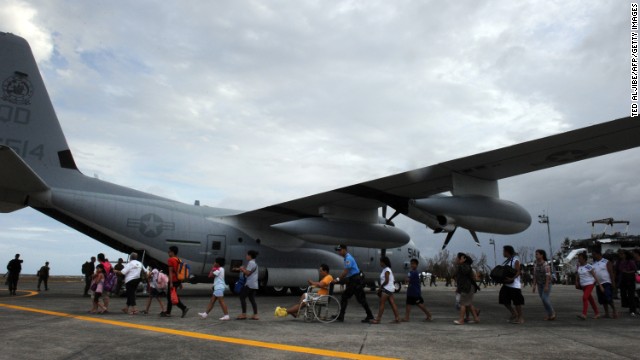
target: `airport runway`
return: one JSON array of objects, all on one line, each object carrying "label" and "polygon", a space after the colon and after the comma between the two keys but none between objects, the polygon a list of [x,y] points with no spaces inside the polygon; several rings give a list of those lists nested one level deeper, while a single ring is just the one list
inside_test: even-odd
[{"label": "airport runway", "polygon": [[[273,317],[275,306],[289,306],[298,300],[293,296],[280,297],[262,296],[257,297],[261,320],[219,322],[221,311],[217,304],[208,319],[202,321],[197,314],[205,309],[208,299],[208,285],[187,285],[182,293],[183,301],[190,309],[186,319],[179,318],[179,310],[175,309],[171,318],[160,318],[157,303],[152,304],[151,315],[127,315],[120,312],[125,302],[124,298],[112,298],[109,315],[89,315],[90,299],[81,297],[84,283],[79,280],[50,281],[50,291],[37,293],[34,281],[20,281],[18,296],[10,297],[6,289],[0,290],[0,335],[3,344],[0,355],[4,359],[238,359],[309,359],[330,358],[370,359],[379,358],[424,359],[560,359],[575,358],[638,359],[640,351],[640,318],[631,318],[626,313],[619,319],[580,320],[575,317],[581,309],[581,293],[572,286],[554,286],[551,299],[559,317],[553,322],[543,321],[543,307],[538,297],[525,287],[525,325],[515,325],[506,323],[507,311],[497,303],[499,287],[489,287],[476,294],[475,303],[481,310],[481,324],[457,326],[451,322],[456,318],[453,289],[442,286],[423,288],[423,295],[434,317],[432,322],[424,322],[417,308],[413,309],[411,323],[389,324],[394,317],[388,307],[380,325],[361,324],[364,312],[353,297],[350,301],[345,322],[328,324],[306,323],[300,319]],[[226,298],[232,318],[241,311],[238,298],[229,294]],[[375,314],[379,299],[371,292],[367,298]],[[395,296],[403,314],[405,297],[404,290]],[[139,305],[146,305],[146,298],[139,298]]]}]

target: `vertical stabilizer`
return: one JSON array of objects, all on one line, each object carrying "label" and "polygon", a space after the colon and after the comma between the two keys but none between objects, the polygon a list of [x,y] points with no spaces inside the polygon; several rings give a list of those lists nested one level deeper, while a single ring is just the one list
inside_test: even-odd
[{"label": "vertical stabilizer", "polygon": [[[26,40],[12,34],[0,33],[0,145],[4,145],[14,150],[17,155],[46,182],[62,169],[73,170],[77,169],[56,115],[30,47]],[[0,167],[0,175],[7,170]]]}]

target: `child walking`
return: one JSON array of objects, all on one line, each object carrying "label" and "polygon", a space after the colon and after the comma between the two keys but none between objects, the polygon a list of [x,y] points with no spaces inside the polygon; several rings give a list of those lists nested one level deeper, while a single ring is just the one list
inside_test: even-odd
[{"label": "child walking", "polygon": [[406,308],[405,315],[402,321],[408,322],[410,317],[411,306],[416,305],[426,316],[425,321],[431,321],[432,316],[428,309],[424,306],[424,300],[421,294],[421,285],[420,276],[417,269],[419,263],[417,259],[410,259],[410,270],[408,278],[408,284],[406,300]]},{"label": "child walking", "polygon": [[225,259],[221,257],[216,258],[212,268],[209,274],[209,278],[214,278],[213,290],[213,294],[211,298],[207,308],[205,312],[198,313],[202,319],[206,319],[209,313],[213,308],[216,301],[219,301],[222,310],[224,315],[219,320],[223,321],[227,321],[230,319],[227,306],[224,301],[225,280],[225,270],[224,272]]},{"label": "child walking", "polygon": [[104,268],[102,264],[96,265],[96,270],[92,278],[91,288],[94,293],[92,301],[92,308],[88,313],[97,314],[95,313],[101,314],[105,313],[107,309],[104,304],[100,304],[100,299],[104,290],[104,282],[105,278],[104,273]]},{"label": "child walking", "polygon": [[380,296],[380,301],[379,310],[376,318],[370,321],[371,324],[379,324],[383,314],[387,300],[390,304],[395,317],[394,323],[399,323],[400,321],[398,310],[393,296],[394,290],[395,292],[394,277],[391,268],[390,260],[387,256],[380,257],[380,265],[383,269],[380,276],[380,287],[378,290],[378,296]]}]

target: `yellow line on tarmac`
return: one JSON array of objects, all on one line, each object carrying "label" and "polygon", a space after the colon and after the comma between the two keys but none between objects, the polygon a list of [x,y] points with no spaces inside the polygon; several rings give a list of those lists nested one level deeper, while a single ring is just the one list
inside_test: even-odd
[{"label": "yellow line on tarmac", "polygon": [[[39,292],[38,291],[20,290],[16,290],[17,292],[26,293],[27,293],[26,295],[22,295],[11,297],[13,298],[17,298],[28,297],[38,295]],[[1,290],[5,290],[9,291],[6,289],[0,289]]]},{"label": "yellow line on tarmac", "polygon": [[87,316],[83,316],[14,305],[4,304],[0,303],[0,307],[54,316],[71,318],[79,320],[111,325],[116,326],[187,337],[205,340],[271,349],[290,352],[301,353],[347,359],[388,359],[388,358],[370,355],[366,355],[315,348],[281,344],[244,339],[220,336],[188,331],[131,323]]}]

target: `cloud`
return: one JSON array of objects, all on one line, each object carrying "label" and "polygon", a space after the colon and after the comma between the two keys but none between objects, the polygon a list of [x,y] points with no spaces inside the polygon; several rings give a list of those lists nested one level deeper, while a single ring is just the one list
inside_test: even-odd
[{"label": "cloud", "polygon": [[[628,114],[628,5],[623,3],[599,2],[586,6],[580,1],[546,2],[499,2],[327,1],[202,3],[197,6],[141,2],[85,2],[63,7],[53,1],[11,1],[0,10],[0,23],[30,40],[77,164],[85,174],[189,203],[196,199],[207,205],[244,209],[257,208],[620,117]],[[535,213],[547,208],[552,215],[552,231],[557,238],[587,231],[583,225],[596,214],[635,214],[629,209],[638,197],[636,150],[501,181],[501,194]],[[430,252],[439,249],[445,237],[429,233],[423,226],[407,220],[401,225]],[[534,223],[529,231],[503,240],[530,244],[547,235]],[[457,233],[451,246],[469,246],[465,233]]]}]

